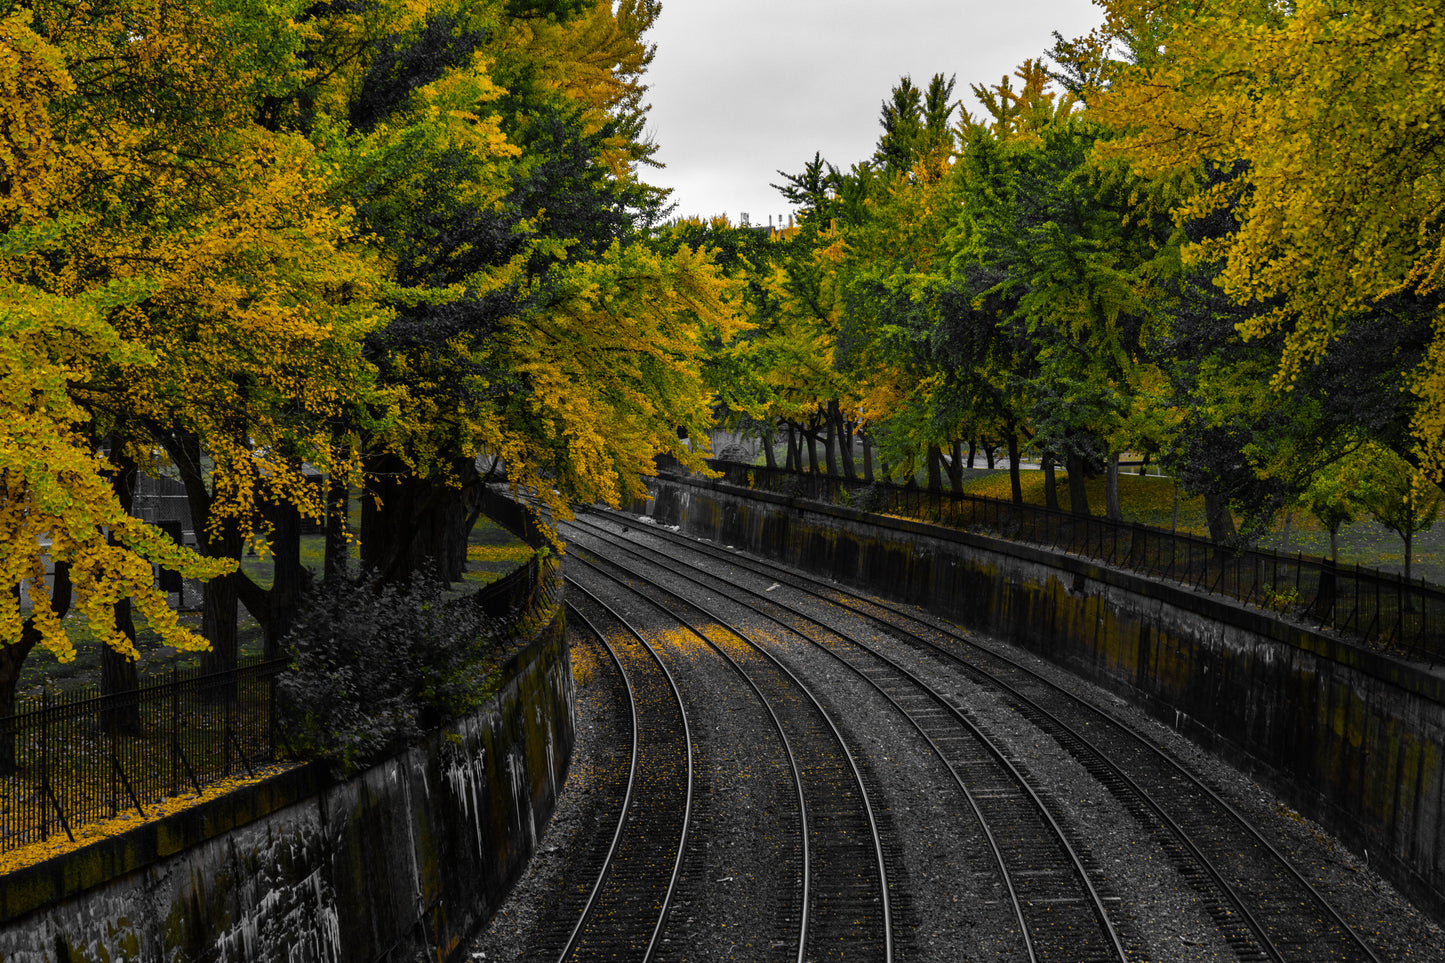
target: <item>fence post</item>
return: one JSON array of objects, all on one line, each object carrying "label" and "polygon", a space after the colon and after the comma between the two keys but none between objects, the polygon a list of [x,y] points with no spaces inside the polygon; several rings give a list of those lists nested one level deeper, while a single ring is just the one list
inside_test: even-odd
[{"label": "fence post", "polygon": [[230,748],[232,737],[232,728],[231,723],[233,702],[238,698],[238,690],[241,683],[238,677],[234,686],[227,691],[223,711],[223,737],[222,754],[223,758],[222,771],[222,778],[229,778]]},{"label": "fence post", "polygon": [[177,758],[178,743],[179,693],[178,670],[174,662],[172,666],[171,696],[170,729],[168,743],[171,748],[170,757],[170,783],[168,789],[168,795],[178,795],[179,777],[179,762]]},{"label": "fence post", "polygon": [[42,798],[38,804],[41,810],[40,828],[41,840],[47,840],[49,835],[48,824],[49,820],[45,808],[45,799],[49,797],[48,748],[48,721],[49,693],[48,688],[42,689],[41,698],[40,731],[39,749],[41,768],[41,780]]}]

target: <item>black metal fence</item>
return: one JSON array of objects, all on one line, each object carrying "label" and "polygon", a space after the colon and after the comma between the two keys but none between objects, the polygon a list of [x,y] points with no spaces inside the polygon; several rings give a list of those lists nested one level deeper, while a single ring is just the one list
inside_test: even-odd
[{"label": "black metal fence", "polygon": [[[17,698],[14,715],[0,719],[0,853],[61,834],[73,838],[77,827],[131,813],[145,818],[150,807],[168,797],[201,792],[205,786],[245,774],[290,755],[278,726],[274,681],[288,661],[276,658],[213,674],[177,671],[127,692],[99,696],[93,688]],[[560,560],[549,550],[534,554],[529,562],[476,593],[475,600],[519,638],[529,636],[535,622],[553,610],[561,595]],[[535,548],[548,544],[532,510],[489,490],[486,512]]]},{"label": "black metal fence", "polygon": [[517,639],[528,636],[531,622],[551,611],[560,599],[560,560],[554,553],[533,553],[526,563],[476,592],[473,599],[490,616],[505,620],[506,633]]},{"label": "black metal fence", "polygon": [[709,463],[730,483],[817,500],[848,504],[866,511],[895,515],[1017,540],[1105,562],[1152,577],[1179,582],[1199,590],[1230,596],[1313,626],[1331,629],[1433,664],[1445,653],[1445,589],[1419,580],[1406,581],[1403,575],[1355,566],[1337,566],[1326,559],[1248,549],[1228,549],[1198,537],[1147,526],[1014,503],[1010,501],[808,473],[715,461]]},{"label": "black metal fence", "polygon": [[74,839],[76,827],[132,812],[142,817],[160,800],[194,791],[228,778],[247,775],[276,760],[278,739],[273,681],[285,660],[272,660],[218,673],[181,672],[118,694],[96,695],[92,689],[53,695],[50,691],[17,700],[16,714],[0,721],[0,831],[0,853],[62,833]]}]

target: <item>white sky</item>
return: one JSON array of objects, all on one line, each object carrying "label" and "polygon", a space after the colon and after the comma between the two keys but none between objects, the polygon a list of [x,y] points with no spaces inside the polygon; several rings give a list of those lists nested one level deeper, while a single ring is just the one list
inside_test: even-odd
[{"label": "white sky", "polygon": [[658,46],[648,77],[649,133],[658,144],[663,170],[644,170],[644,179],[672,190],[677,216],[726,214],[736,224],[744,211],[756,225],[789,212],[785,200],[768,185],[782,182],[777,170],[799,173],[816,152],[842,169],[871,155],[878,137],[880,107],[904,73],[924,89],[934,73],[956,74],[955,98],[977,114],[971,83],[996,84],[1001,76],[1052,46],[1054,29],[1069,38],[1083,35],[1103,21],[1101,12],[1087,0],[663,0],[663,12],[644,39]]}]

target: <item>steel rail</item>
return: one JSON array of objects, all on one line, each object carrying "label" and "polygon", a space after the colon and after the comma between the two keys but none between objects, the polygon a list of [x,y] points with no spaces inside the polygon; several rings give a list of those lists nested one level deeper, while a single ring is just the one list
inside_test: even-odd
[{"label": "steel rail", "polygon": [[[802,894],[797,957],[797,963],[804,963],[806,955],[806,942],[811,883],[811,847],[807,804],[803,792],[802,775],[784,728],[773,707],[756,683],[734,659],[689,623],[682,622],[687,629],[726,661],[760,700],[781,740],[796,790],[800,820],[800,835],[802,855]],[[591,568],[605,578],[617,580],[580,556],[569,553],[569,557]]]},{"label": "steel rail", "polygon": [[[916,686],[973,735],[1025,793],[1065,854],[1075,874],[1090,899],[1092,909],[1118,960],[1127,962],[1128,954],[1080,857],[1050,810],[1023,774],[1003,753],[996,743],[933,688],[906,668],[864,643],[851,638],[800,612],[793,612],[795,616],[810,622],[864,650]],[[1038,961],[1037,953],[1023,906],[1023,901],[1015,889],[1013,877],[989,823],[972,793],[947,757],[912,714],[901,706],[887,691],[858,667],[833,651],[824,643],[745,600],[729,595],[730,600],[807,641],[869,684],[902,714],[922,736],[948,770],[963,793],[990,846],[1011,902],[1029,960]],[[702,611],[700,607],[638,572],[634,575]],[[672,574],[713,593],[719,590],[674,569]],[[733,588],[754,595],[759,594],[727,582]],[[610,542],[614,547],[634,555],[640,554]]]},{"label": "steel rail", "polygon": [[[672,675],[654,649],[632,625],[604,601],[569,577],[563,576],[567,583],[584,594],[614,618],[643,645],[664,674],[677,704],[682,723],[687,762],[687,786],[682,823],[672,874],[647,947],[641,959],[643,963],[648,963],[653,957],[676,890],[681,871],[691,819],[694,781],[692,741],[686,710]],[[627,687],[633,710],[633,763],[621,817],[606,859],[582,913],[559,959],[565,962],[574,950],[583,928],[595,907],[620,842],[630,812],[638,754],[639,731],[635,694],[629,681]],[[611,650],[602,633],[585,618],[581,616],[604,643]],[[573,613],[581,614],[574,606]]]},{"label": "steel rail", "polygon": [[627,787],[612,840],[605,858],[577,920],[558,958],[559,962],[567,960],[574,949],[583,927],[590,916],[601,892],[603,883],[620,842],[630,809],[633,791],[636,782],[639,747],[639,724],[635,694],[628,674],[604,634],[592,624],[590,620],[569,602],[567,606],[571,611],[600,641],[617,667],[626,689],[629,707],[632,732],[629,773]]},{"label": "steel rail", "polygon": [[[894,959],[891,903],[888,891],[886,864],[883,854],[881,839],[871,801],[856,761],[836,725],[811,692],[791,670],[764,647],[731,626],[722,626],[760,654],[786,675],[817,711],[839,746],[859,789],[868,820],[879,877],[879,889],[884,932],[885,960],[890,962]],[[664,592],[674,594],[643,576],[638,575]],[[659,607],[661,605],[638,592],[640,597]],[[573,558],[590,565],[578,556],[568,554]]]}]

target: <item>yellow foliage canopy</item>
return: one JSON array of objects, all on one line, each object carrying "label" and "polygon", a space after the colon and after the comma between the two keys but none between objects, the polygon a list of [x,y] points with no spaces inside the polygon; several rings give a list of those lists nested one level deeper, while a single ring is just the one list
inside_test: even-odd
[{"label": "yellow foliage canopy", "polygon": [[[660,6],[653,0],[622,0],[614,5],[610,0],[600,0],[579,15],[563,21],[519,18],[511,21],[507,45],[526,48],[544,86],[566,96],[586,110],[585,134],[596,133],[611,119],[637,120],[646,109],[641,100],[647,88],[641,78],[653,58],[654,48],[642,41],[642,34],[653,24]],[[634,176],[632,165],[647,153],[646,146],[630,140],[632,123],[611,137],[602,158],[614,177],[625,180]]]},{"label": "yellow foliage canopy", "polygon": [[[1225,260],[1219,284],[1239,303],[1272,301],[1275,305],[1242,326],[1246,336],[1284,330],[1287,339],[1274,384],[1286,390],[1305,365],[1320,359],[1349,320],[1388,295],[1407,292],[1436,299],[1445,287],[1445,155],[1439,147],[1445,116],[1445,21],[1430,1],[1305,0],[1289,5],[1247,0],[1108,0],[1107,35],[1128,37],[1145,56],[1139,65],[1114,64],[1107,88],[1090,101],[1090,111],[1124,135],[1103,147],[1148,174],[1197,171],[1202,162],[1235,174],[1198,193],[1177,213],[1183,219],[1231,206],[1239,231],[1193,249],[1193,257]],[[1445,474],[1445,314],[1436,311],[1433,346],[1413,382],[1419,401],[1413,428],[1420,456],[1437,478]]]},{"label": "yellow foliage canopy", "polygon": [[[234,561],[203,559],[123,511],[105,474],[110,470],[82,429],[89,416],[71,398],[71,385],[92,377],[98,365],[118,365],[127,372],[141,369],[150,360],[145,353],[125,344],[103,318],[108,303],[136,295],[118,288],[71,300],[0,280],[0,420],[7,428],[0,436],[0,585],[27,586],[42,644],[64,662],[75,654],[45,591],[46,561],[68,565],[77,605],[98,637],[119,651],[135,656],[131,642],[114,628],[114,604],[122,598],[132,598],[158,632],[179,648],[205,648],[205,641],[179,625],[164,596],[153,589],[152,562],[194,577],[211,577],[234,568]],[[23,619],[16,593],[0,592],[0,644],[13,644],[21,638]]]},{"label": "yellow foliage canopy", "polygon": [[[379,320],[371,268],[355,245],[349,212],[332,201],[334,174],[304,137],[264,129],[256,123],[255,50],[225,10],[163,1],[76,7],[40,4],[0,21],[0,227],[0,322],[7,332],[0,367],[0,408],[6,420],[2,584],[29,583],[36,629],[63,660],[70,647],[41,587],[46,560],[69,565],[78,608],[99,638],[121,652],[135,654],[114,623],[114,604],[130,596],[165,641],[182,648],[204,647],[205,641],[183,629],[152,586],[152,562],[204,579],[235,569],[233,560],[202,560],[121,511],[108,479],[114,469],[95,453],[99,440],[112,432],[184,433],[203,439],[216,468],[214,517],[248,517],[263,486],[292,501],[312,497],[295,464],[303,456],[324,463],[329,444],[324,418],[342,412],[368,390],[367,368],[360,357],[359,335]],[[9,592],[0,612],[0,641],[20,638],[20,610]],[[277,22],[278,36],[295,24]]]}]

